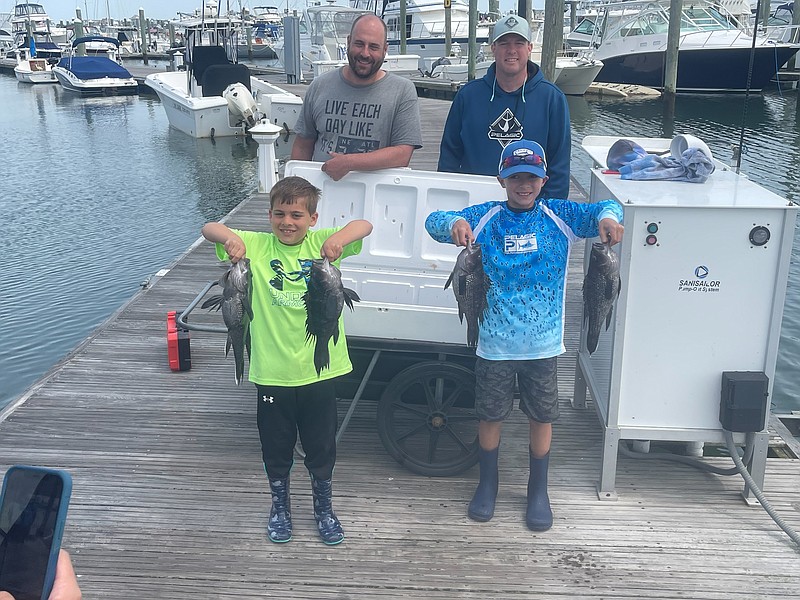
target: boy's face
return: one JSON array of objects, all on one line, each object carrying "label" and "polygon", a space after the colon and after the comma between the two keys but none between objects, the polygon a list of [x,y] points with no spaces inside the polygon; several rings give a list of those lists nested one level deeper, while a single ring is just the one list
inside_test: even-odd
[{"label": "boy's face", "polygon": [[498,177],[501,186],[506,189],[508,204],[511,208],[526,209],[531,208],[548,178],[546,177],[542,178],[527,172],[520,172],[512,175],[504,179]]},{"label": "boy's face", "polygon": [[269,215],[273,232],[284,245],[296,245],[301,243],[305,237],[309,228],[315,225],[318,217],[318,213],[310,214],[304,200],[300,199],[291,204],[278,204],[271,208]]}]

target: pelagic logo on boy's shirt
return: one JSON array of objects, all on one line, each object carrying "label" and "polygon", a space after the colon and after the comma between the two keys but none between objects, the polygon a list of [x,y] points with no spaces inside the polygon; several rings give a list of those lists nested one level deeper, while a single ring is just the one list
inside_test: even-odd
[{"label": "pelagic logo on boy's shirt", "polygon": [[538,245],[536,237],[536,234],[530,233],[531,234],[515,235],[504,235],[504,254],[518,254],[538,251]]}]

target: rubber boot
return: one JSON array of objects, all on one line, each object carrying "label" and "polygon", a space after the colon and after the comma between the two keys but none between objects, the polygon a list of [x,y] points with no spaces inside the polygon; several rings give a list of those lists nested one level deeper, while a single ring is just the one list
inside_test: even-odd
[{"label": "rubber boot", "polygon": [[480,476],[478,486],[468,508],[468,515],[472,520],[483,522],[489,521],[493,517],[498,489],[498,458],[499,447],[489,451],[479,448],[479,458]]},{"label": "rubber boot", "polygon": [[328,545],[335,545],[341,543],[344,539],[344,533],[341,525],[332,508],[332,479],[325,480],[317,479],[312,475],[311,478],[312,484],[314,515],[317,525],[319,534],[323,542]]},{"label": "rubber boot", "polygon": [[529,449],[530,459],[530,472],[527,493],[527,506],[526,519],[527,527],[533,531],[545,531],[551,528],[553,523],[553,517],[547,490],[547,480],[549,461],[549,451],[544,457],[535,458]]},{"label": "rubber boot", "polygon": [[284,543],[292,540],[292,528],[291,513],[289,491],[289,477],[282,479],[270,479],[269,481],[272,497],[272,505],[269,520],[267,526],[267,531],[270,541],[277,543]]}]

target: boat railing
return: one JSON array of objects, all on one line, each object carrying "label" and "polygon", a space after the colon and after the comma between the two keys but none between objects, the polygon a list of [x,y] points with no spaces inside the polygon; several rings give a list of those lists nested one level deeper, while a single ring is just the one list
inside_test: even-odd
[{"label": "boat railing", "polygon": [[[735,34],[733,35],[722,37],[719,30],[715,31],[697,32],[691,32],[681,35],[679,45],[681,47],[702,48],[710,47],[741,46],[743,41],[752,41],[752,34],[741,30],[727,30]],[[775,40],[770,40],[762,36],[757,36],[757,45],[772,44],[778,43]]]},{"label": "boat railing", "polygon": [[767,40],[777,43],[800,43],[800,25],[790,25],[772,25],[768,26],[764,29],[759,29],[759,33]]}]

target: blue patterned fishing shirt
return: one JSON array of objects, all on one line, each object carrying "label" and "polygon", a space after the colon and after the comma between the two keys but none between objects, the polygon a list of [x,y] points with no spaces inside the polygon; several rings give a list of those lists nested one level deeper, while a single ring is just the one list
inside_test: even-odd
[{"label": "blue patterned fishing shirt", "polygon": [[495,201],[468,207],[460,211],[435,211],[427,217],[425,227],[432,238],[441,243],[452,243],[451,230],[457,220],[466,219],[482,247],[484,270],[490,281],[485,319],[480,328],[477,355],[488,360],[527,360],[554,357],[566,351],[563,342],[566,283],[569,253],[573,243],[582,238],[598,236],[598,222],[605,217],[622,223],[622,209],[616,201],[609,200],[588,204],[556,199],[539,199],[530,210],[519,212],[509,209],[506,202]]}]

